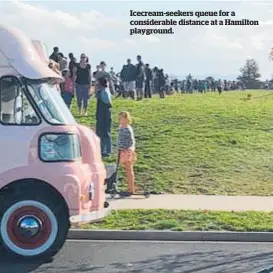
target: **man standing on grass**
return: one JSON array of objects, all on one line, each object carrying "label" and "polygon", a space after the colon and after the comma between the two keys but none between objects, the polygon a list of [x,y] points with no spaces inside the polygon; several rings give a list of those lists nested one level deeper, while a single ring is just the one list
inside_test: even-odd
[{"label": "man standing on grass", "polygon": [[144,97],[146,98],[150,98],[152,97],[151,90],[151,83],[153,79],[152,71],[149,66],[149,64],[146,64],[145,69],[145,76],[146,74],[145,84]]},{"label": "man standing on grass", "polygon": [[54,62],[58,63],[59,59],[58,56],[59,52],[59,48],[58,47],[54,47],[53,49],[53,53],[50,55],[49,59],[54,61]]},{"label": "man standing on grass", "polygon": [[158,72],[159,78],[159,94],[160,98],[165,98],[165,89],[166,81],[164,73],[164,70],[163,69],[159,69],[159,74]]},{"label": "man standing on grass", "polygon": [[74,53],[69,53],[69,61],[70,59],[68,67],[71,75],[73,75],[74,71],[77,66],[77,61],[73,54]]},{"label": "man standing on grass", "polygon": [[99,69],[98,71],[98,67],[95,75],[96,76],[94,76],[97,82],[100,78],[105,78],[107,80],[108,86],[109,89],[112,95],[115,94],[115,89],[112,77],[110,73],[106,71],[107,66],[105,62],[103,60],[100,64]]},{"label": "man standing on grass", "polygon": [[127,60],[127,65],[124,65],[120,74],[120,77],[124,85],[124,96],[126,97],[130,96],[134,101],[135,97],[135,90],[136,78],[137,74],[136,67],[132,64],[130,59]]},{"label": "man standing on grass", "polygon": [[217,88],[219,95],[221,95],[223,90],[223,84],[220,78],[217,83]]},{"label": "man standing on grass", "polygon": [[93,78],[97,79],[96,78],[97,73],[101,72],[100,71],[100,65],[97,65],[96,67],[96,71],[93,72]]},{"label": "man standing on grass", "polygon": [[142,61],[142,59],[140,55],[138,55],[137,58],[138,64],[137,62],[136,68],[137,72],[136,83],[137,99],[140,100],[142,100],[143,99],[144,91],[145,73],[145,70],[144,65]]},{"label": "man standing on grass", "polygon": [[117,85],[118,81],[118,78],[115,72],[114,73],[114,68],[112,67],[111,66],[109,74],[111,75],[113,82],[115,90],[117,91],[118,87],[118,83]]}]

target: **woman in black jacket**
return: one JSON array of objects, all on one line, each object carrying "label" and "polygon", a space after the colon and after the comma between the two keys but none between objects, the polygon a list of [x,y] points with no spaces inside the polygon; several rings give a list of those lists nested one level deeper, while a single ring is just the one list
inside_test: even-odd
[{"label": "woman in black jacket", "polygon": [[163,69],[160,69],[158,73],[159,81],[159,92],[160,98],[165,98],[165,94],[164,90],[165,90],[166,81]]},{"label": "woman in black jacket", "polygon": [[146,64],[145,69],[145,76],[146,76],[145,80],[145,84],[144,95],[145,98],[150,98],[152,97],[151,90],[151,83],[153,79],[152,71],[149,66],[149,64]]}]

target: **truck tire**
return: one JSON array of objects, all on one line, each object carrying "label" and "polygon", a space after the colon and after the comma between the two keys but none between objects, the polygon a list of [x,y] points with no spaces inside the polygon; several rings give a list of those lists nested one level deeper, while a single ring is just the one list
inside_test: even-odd
[{"label": "truck tire", "polygon": [[65,242],[69,228],[69,216],[65,205],[63,201],[43,189],[32,189],[30,188],[6,197],[0,208],[1,213],[0,226],[0,242],[3,248],[11,254],[27,259],[47,259],[52,257],[57,254]]}]

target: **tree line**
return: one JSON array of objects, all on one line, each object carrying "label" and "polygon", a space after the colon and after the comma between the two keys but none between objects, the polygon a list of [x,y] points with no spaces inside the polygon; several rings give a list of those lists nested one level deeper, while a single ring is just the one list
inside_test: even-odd
[{"label": "tree line", "polygon": [[[259,72],[259,68],[258,64],[254,59],[250,58],[251,59],[247,59],[243,67],[240,68],[240,75],[237,77],[237,81],[241,83],[245,89],[258,89],[269,88],[269,86],[272,90],[273,86],[273,78],[270,80],[262,81],[260,80],[261,76]],[[206,81],[207,80],[213,80],[213,77],[207,77]]]}]

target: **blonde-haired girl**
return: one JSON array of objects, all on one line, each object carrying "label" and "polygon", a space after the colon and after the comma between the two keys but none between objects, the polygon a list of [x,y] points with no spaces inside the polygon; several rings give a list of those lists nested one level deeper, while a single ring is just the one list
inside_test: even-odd
[{"label": "blonde-haired girl", "polygon": [[61,75],[60,67],[59,63],[56,62],[52,60],[49,61],[49,66],[48,64],[49,68],[50,68],[56,73],[60,75]]},{"label": "blonde-haired girl", "polygon": [[135,179],[134,174],[133,165],[136,161],[135,144],[135,138],[133,130],[131,126],[132,120],[132,119],[129,113],[124,111],[119,113],[119,123],[118,142],[119,158],[121,166],[122,164],[125,168],[126,174],[128,182],[128,191],[132,194],[136,193],[135,192]]}]

